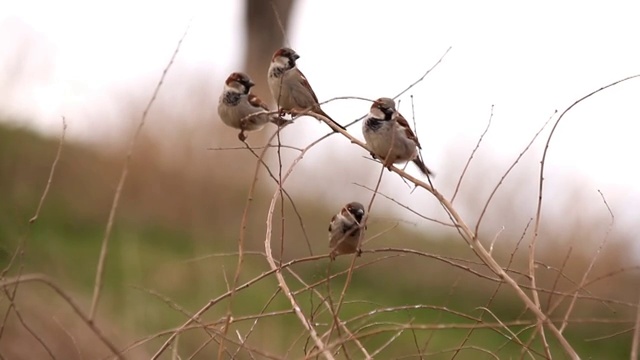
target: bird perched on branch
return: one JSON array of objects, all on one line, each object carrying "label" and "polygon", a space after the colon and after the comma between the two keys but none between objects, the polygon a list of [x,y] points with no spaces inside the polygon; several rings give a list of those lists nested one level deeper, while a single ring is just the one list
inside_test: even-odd
[{"label": "bird perched on branch", "polygon": [[369,113],[363,123],[362,129],[364,137],[368,146],[372,152],[371,155],[382,159],[384,165],[389,169],[393,164],[411,161],[415,163],[423,174],[428,175],[432,174],[420,158],[418,150],[421,146],[416,136],[410,128],[406,119],[396,110],[394,100],[382,97],[376,100],[372,105]]},{"label": "bird perched on branch", "polygon": [[254,131],[262,129],[266,123],[272,122],[279,126],[283,125],[287,122],[282,119],[276,114],[270,114],[268,106],[255,95],[250,93],[250,89],[255,85],[247,74],[240,72],[234,72],[226,79],[223,91],[219,99],[217,110],[221,120],[228,126],[241,130],[237,137],[243,142],[246,138],[245,131]]},{"label": "bird perched on branch", "polygon": [[287,112],[293,114],[298,113],[302,113],[306,110],[325,117],[337,126],[346,131],[346,129],[335,121],[320,108],[319,102],[317,97],[306,78],[296,65],[296,60],[301,57],[293,50],[289,48],[281,48],[274,53],[268,72],[268,83],[271,94],[278,105],[282,112]]},{"label": "bird perched on branch", "polygon": [[336,255],[357,253],[359,257],[361,253],[360,246],[360,238],[365,228],[362,222],[365,214],[365,208],[361,203],[355,202],[351,202],[346,205],[335,215],[332,218],[328,229],[329,233],[330,259],[335,260]]}]

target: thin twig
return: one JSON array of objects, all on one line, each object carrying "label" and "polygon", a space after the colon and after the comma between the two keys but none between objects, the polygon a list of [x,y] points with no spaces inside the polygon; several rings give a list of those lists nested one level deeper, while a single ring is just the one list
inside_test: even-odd
[{"label": "thin twig", "polygon": [[[400,329],[387,341],[381,346],[371,354],[372,358],[379,354],[382,351],[387,347],[394,341],[405,331],[404,329]],[[410,323],[409,324],[413,322],[413,320],[408,322]]]},{"label": "thin twig", "polygon": [[[325,302],[322,295],[316,288],[316,286],[312,286],[308,284],[296,273],[287,268],[287,269],[301,284],[305,286],[305,289],[310,289],[312,293],[316,294],[319,299],[321,299],[321,304],[324,304],[327,309],[331,312],[334,312],[331,306],[326,300]],[[371,357],[366,349],[358,339],[359,338],[355,337],[342,321],[338,321],[338,325],[342,328],[349,337],[349,339],[353,339],[353,340],[356,345],[361,351],[365,357],[365,359],[370,359]],[[331,301],[330,295],[327,300]],[[329,283],[328,278],[326,283]]]},{"label": "thin twig", "polygon": [[142,114],[138,125],[131,139],[119,181],[115,193],[109,215],[101,247],[96,273],[93,296],[89,316],[90,321],[94,321],[95,316],[103,283],[104,269],[108,252],[108,245],[122,191],[128,174],[133,152],[138,138],[146,121],[149,112],[156,99],[160,89],[164,82],[166,76],[173,63],[188,32],[191,24],[190,20],[187,27],[179,40],[167,65],[164,69],[148,103]]},{"label": "thin twig", "polygon": [[285,41],[285,44],[290,47],[291,46],[284,26],[279,13],[277,9],[274,0],[270,1],[270,2],[279,27]]},{"label": "thin twig", "polygon": [[174,343],[172,347],[171,358],[171,360],[179,360],[178,350],[179,340],[179,336]]},{"label": "thin twig", "polygon": [[[572,252],[574,246],[570,246],[565,256],[561,266],[557,271],[557,275],[552,286],[551,291],[555,291],[559,282],[560,278],[564,276],[566,277],[564,270],[567,264]],[[552,294],[548,297],[547,306],[547,310],[548,314],[551,314],[550,308],[552,299],[553,299],[553,294]]]},{"label": "thin twig", "polygon": [[[332,305],[333,322],[329,330],[327,337],[327,341],[330,340],[334,328],[337,329],[338,317],[345,298],[346,292],[351,282],[353,272],[357,256],[362,252],[361,247],[363,242],[364,234],[372,206],[382,180],[382,177],[385,171],[385,166],[383,165],[380,170],[380,172],[374,189],[365,214],[363,218],[358,225],[358,229],[360,230],[358,242],[358,252],[353,255],[347,275],[339,298],[335,309],[334,311]],[[393,135],[389,150],[386,156],[388,158],[392,148],[395,137]],[[345,237],[349,235],[345,233]],[[355,229],[351,230],[355,232]]]},{"label": "thin twig", "polygon": [[437,65],[441,63],[444,58],[452,48],[451,46],[450,46],[433,66],[426,71],[422,76],[407,87],[393,98],[394,99],[398,98],[411,89],[416,85],[425,79],[425,78],[429,73],[435,69]]},{"label": "thin twig", "polygon": [[71,340],[74,346],[74,348],[78,356],[78,359],[82,360],[83,358],[82,353],[75,338],[72,333],[68,331],[56,317],[52,317],[54,321],[67,335]]},{"label": "thin twig", "polygon": [[[240,345],[232,356],[231,358],[234,359],[238,357],[239,352],[243,349],[245,345],[247,340],[254,330],[258,322],[262,317],[256,317],[253,323],[244,338],[241,338],[239,331],[237,331],[238,336],[241,340]],[[280,288],[277,288],[270,298],[267,301],[259,313],[259,316],[264,314],[269,306],[276,297],[280,292]],[[235,321],[239,321],[236,318]],[[251,354],[250,352],[251,357],[253,357]]]},{"label": "thin twig", "polygon": [[[533,219],[531,218],[527,223],[511,254],[505,270],[508,271],[513,263],[515,255],[519,248],[521,243],[522,242]],[[492,304],[501,288],[504,282],[499,282],[494,291],[490,297],[485,307],[488,308]],[[459,348],[464,347],[469,340],[475,329],[470,329],[467,333],[465,337],[459,346]],[[451,360],[455,359],[460,352],[456,351],[452,357]],[[480,319],[482,320],[485,313],[480,313]]]},{"label": "thin twig", "polygon": [[[290,302],[294,310],[296,315],[313,340],[320,351],[327,359],[335,359],[331,353],[324,345],[324,344],[318,336],[313,324],[306,318],[283,277],[281,271],[282,267],[277,265],[274,260],[272,254],[271,245],[272,219],[278,192],[277,190],[272,198],[267,215],[267,227],[265,237],[265,252],[267,256],[267,260],[272,270],[275,270],[275,275],[279,285],[283,292]],[[280,189],[290,174],[296,163],[294,160],[294,164],[290,167],[285,176],[281,181],[278,187]],[[305,153],[303,152],[300,157]]]},{"label": "thin twig", "polygon": [[45,189],[42,195],[40,200],[35,214],[29,221],[30,224],[34,223],[37,219],[39,215],[46,197],[50,188],[55,171],[58,162],[61,156],[62,151],[66,133],[67,125],[65,117],[63,115],[62,120],[62,124],[63,126],[61,135],[59,141],[57,152],[51,167],[50,172]]},{"label": "thin twig", "polygon": [[[5,328],[10,315],[15,308],[15,304],[12,300],[16,298],[18,288],[20,283],[16,281],[16,284],[11,291],[4,285],[2,288],[7,298],[10,302],[6,312],[5,313],[2,323],[0,327],[0,340],[4,333]],[[23,251],[24,245],[23,238],[17,248],[16,253],[20,253],[20,259],[22,260]],[[24,267],[21,261],[17,276],[14,278],[19,279],[22,274]],[[8,272],[9,267],[5,268]],[[15,257],[10,261],[13,262]],[[4,272],[3,277],[4,279]]]},{"label": "thin twig", "polygon": [[468,168],[475,154],[479,148],[482,141],[489,129],[492,121],[494,105],[492,105],[489,119],[487,125],[482,134],[481,134],[475,147],[471,153],[465,165],[456,185],[456,187],[451,199],[451,203],[453,203],[457,195],[462,182]]},{"label": "thin twig", "polygon": [[640,350],[640,300],[637,307],[637,315],[635,324],[634,328],[632,345],[631,350],[631,354],[630,358],[631,360],[635,360],[639,358]]},{"label": "thin twig", "polygon": [[[438,330],[461,329],[469,329],[473,328],[480,329],[486,329],[495,330],[504,326],[513,326],[534,325],[536,321],[535,319],[531,320],[523,320],[507,321],[500,323],[493,323],[483,322],[478,324],[474,323],[452,323],[430,324],[407,324],[405,323],[399,324],[379,323],[377,327],[368,331],[357,331],[357,335],[361,340],[370,337],[389,332],[396,332],[402,329],[407,330],[411,329],[420,330]],[[329,344],[332,347],[338,346],[343,339],[341,339]],[[320,352],[317,350],[306,355],[309,357],[317,356]],[[364,327],[357,330],[363,330],[367,327]]]},{"label": "thin twig", "polygon": [[[309,254],[313,256],[312,246],[303,221],[302,216],[295,203],[293,199],[287,190],[282,189],[284,193],[289,201],[296,216],[309,250]],[[250,147],[245,141],[245,147],[242,149],[248,149],[256,158],[263,166],[266,171],[276,184],[279,184],[280,181],[278,177],[277,179],[269,167],[261,156],[255,153],[254,148]],[[260,147],[263,149],[274,147],[279,147],[270,145],[265,147]],[[283,147],[286,147],[286,145],[279,144]],[[303,151],[301,148],[299,151]],[[262,254],[266,256],[263,252]]]},{"label": "thin twig", "polygon": [[520,160],[528,151],[542,131],[543,131],[557,112],[556,110],[553,115],[548,118],[547,120],[534,135],[529,142],[512,163],[502,176],[492,191],[484,205],[484,206],[476,223],[475,229],[474,231],[477,236],[480,230],[480,225],[485,214],[494,196],[504,181]]},{"label": "thin twig", "polygon": [[[154,355],[151,359],[157,359],[167,348],[179,333],[183,332],[188,326],[194,322],[212,307],[224,299],[229,298],[236,294],[236,293],[245,289],[257,282],[268,277],[276,272],[277,269],[271,269],[238,286],[233,287],[231,290],[211,300],[195,313],[192,317],[179,327],[171,331],[171,335]],[[280,266],[280,268],[285,268],[292,265],[303,262],[315,261],[315,260],[327,257],[325,254],[320,256],[314,256],[292,260]],[[226,315],[225,320],[229,324],[231,321],[231,317]]]},{"label": "thin twig", "polygon": [[[413,128],[416,138],[419,138],[419,135],[416,122],[415,115],[414,99],[413,95],[410,95],[411,108],[412,116]],[[426,163],[425,162],[422,156],[422,151],[420,147],[417,148],[417,153],[418,159],[424,163]],[[408,165],[408,161],[404,166],[403,170],[405,170]],[[399,101],[398,103],[398,112],[399,110]],[[416,188],[414,187],[412,191],[413,192]]]},{"label": "thin twig", "polygon": [[[446,309],[447,304],[451,301],[462,277],[461,275],[458,275],[449,290],[446,299],[444,303]],[[425,353],[431,343],[435,334],[435,331],[431,331],[422,348],[422,349],[418,348],[420,353]],[[440,323],[443,315],[446,314],[446,311],[439,311],[438,316],[435,322]],[[415,330],[412,329],[412,332],[415,333]]]},{"label": "thin twig", "polygon": [[[56,358],[49,346],[46,343],[27,323],[22,316],[21,313],[17,307],[14,302],[15,294],[12,296],[4,286],[3,288],[9,300],[14,312],[20,323],[24,328],[40,345],[44,349],[51,359],[56,359]],[[17,282],[15,287],[17,290]]]},{"label": "thin twig", "polygon": [[[608,339],[612,338],[616,336],[623,335],[634,331],[635,327],[631,328],[629,328],[622,330],[614,332],[616,333],[609,334],[602,336],[591,338],[584,339],[585,342],[599,341]],[[637,360],[637,357],[632,356],[631,359],[635,359]]]},{"label": "thin twig", "polygon": [[[191,318],[194,316],[190,312],[185,309],[168,297],[153,290],[138,286],[133,286],[134,289],[144,292],[160,299],[171,308],[181,313],[187,318]],[[209,336],[211,341],[215,336],[212,332],[209,331],[204,323],[199,318],[195,318],[195,322],[200,325],[203,329]]]},{"label": "thin twig", "polygon": [[[443,54],[434,65],[432,65],[429,69],[425,71],[422,76],[408,86],[403,90],[393,97],[393,99],[396,99],[414,87],[425,79],[427,75],[437,67],[452,48],[451,45]],[[365,115],[351,122],[344,127],[348,128],[366,117]],[[371,100],[363,98],[357,98],[366,101],[371,101]],[[340,99],[340,97],[336,97],[338,98],[333,99]],[[349,98],[356,98],[354,97],[346,97]]]},{"label": "thin twig", "polygon": [[[539,184],[537,205],[533,235],[529,247],[529,270],[532,288],[536,289],[535,268],[534,262],[535,256],[535,245],[539,232],[541,220],[542,201],[543,197],[544,173],[547,156],[551,140],[552,139],[556,129],[566,113],[579,103],[602,91],[625,81],[640,77],[640,73],[614,82],[589,93],[576,101],[563,111],[554,124],[551,130],[544,148],[542,157],[540,163],[540,167]],[[532,293],[535,306],[539,308],[540,304],[538,293],[534,290]],[[574,352],[571,357],[574,359],[579,359],[578,355]],[[565,339],[559,332],[560,338]],[[545,345],[548,349],[548,343],[545,342]]]},{"label": "thin twig", "polygon": [[[378,191],[377,194],[378,194],[400,206],[425,220],[431,221],[444,226],[451,227],[456,227],[449,223],[422,215],[408,206],[403,204],[396,200],[383,193]],[[375,190],[365,185],[357,183],[352,183],[355,185],[361,187],[370,191],[375,192]]]},{"label": "thin twig", "polygon": [[[396,173],[407,180],[433,194],[452,219],[462,237],[472,249],[477,256],[497,275],[502,279],[515,291],[517,296],[522,300],[525,305],[536,317],[541,323],[545,323],[549,328],[557,339],[567,354],[573,359],[579,359],[578,355],[566,339],[558,330],[555,325],[551,322],[536,303],[529,298],[516,281],[505,272],[479,241],[476,235],[466,223],[448,200],[438,191],[430,185],[414,177],[395,166],[391,166],[390,170]],[[360,146],[369,152],[371,152],[365,144],[334,124],[325,117],[317,114],[309,114],[323,121],[331,127],[337,132],[348,138],[351,142]]]},{"label": "thin twig", "polygon": [[[235,147],[213,147],[207,148],[207,150],[214,151],[218,151],[239,150],[246,150],[248,146],[237,146]],[[260,146],[251,146],[251,149],[256,150],[260,150],[266,148],[277,148],[278,146],[279,145],[274,145],[268,144],[270,145]],[[299,151],[302,151],[302,149],[297,147],[282,144],[280,147]]]},{"label": "thin twig", "polygon": [[473,350],[481,352],[493,358],[493,359],[500,360],[500,358],[493,352],[483,348],[476,346],[463,346],[465,347],[446,349],[441,350],[434,352],[425,354],[428,356],[432,356],[444,353],[453,351],[466,350]]},{"label": "thin twig", "polygon": [[492,255],[493,249],[496,242],[502,232],[503,232],[505,228],[503,225],[498,232],[496,234],[490,244],[489,249],[489,255]]},{"label": "thin twig", "polygon": [[[587,269],[584,273],[580,283],[579,287],[582,288],[587,279],[587,278],[591,271],[602,250],[606,244],[613,227],[615,221],[615,217],[603,193],[599,189],[598,192],[600,194],[608,212],[610,217],[610,222],[607,229],[606,233],[595,254],[592,258]],[[574,295],[567,310],[561,326],[559,331],[563,332],[566,327],[568,323],[568,319],[575,303],[577,298],[577,290],[575,295]]]},{"label": "thin twig", "polygon": [[[220,340],[219,342],[215,337],[210,337],[203,343],[191,354],[187,360],[191,360],[203,350],[212,342],[217,342],[215,343],[220,344]],[[176,340],[173,346],[174,349],[176,349],[178,341],[177,337]],[[227,354],[231,355],[228,351],[227,349],[224,350],[228,353]],[[233,356],[229,358],[233,359]],[[251,350],[250,353],[251,355]]]},{"label": "thin twig", "polygon": [[[279,263],[281,263],[284,255],[285,241],[285,232],[286,226],[285,226],[284,203],[284,187],[282,183],[282,170],[283,166],[282,163],[281,142],[280,131],[277,134],[277,145],[276,151],[278,163],[278,186],[280,201],[280,242]],[[310,252],[311,252],[311,248],[310,243],[308,243]]]},{"label": "thin twig", "polygon": [[[582,288],[611,277],[617,275],[621,274],[629,270],[640,270],[640,265],[635,265],[637,266],[624,267],[605,274],[592,279],[585,282]],[[559,295],[563,298],[557,300],[551,307],[548,311],[549,314],[551,314],[558,308],[562,301],[564,297],[573,296],[575,292],[581,289],[576,283],[572,281],[572,283],[576,285],[576,287],[566,292],[562,292],[556,291],[552,293],[558,295]],[[628,306],[634,309],[636,308],[637,304],[614,300],[606,300],[611,303]],[[591,296],[584,296],[580,295],[578,296],[584,299],[591,299],[600,301],[606,304],[605,300],[599,298]],[[542,291],[542,289],[538,289],[538,291]],[[584,290],[590,294],[591,292]],[[567,280],[571,281],[570,279]]]},{"label": "thin twig", "polygon": [[511,335],[511,337],[507,336],[504,336],[510,341],[514,341],[518,343],[529,355],[531,358],[535,360],[535,358],[528,347],[527,348],[518,337],[516,333],[515,333],[507,326],[489,309],[485,307],[480,307],[479,309],[490,314],[490,316],[494,318],[497,322],[501,324],[506,331]]},{"label": "thin twig", "polygon": [[[258,176],[261,163],[262,161],[257,161],[254,169],[254,173],[243,211],[238,240],[238,257],[233,281],[233,285],[230,291],[230,300],[227,307],[227,322],[224,328],[224,335],[220,344],[218,354],[218,358],[220,358],[224,347],[224,340],[227,336],[227,332],[231,321],[232,315],[231,308],[232,310],[233,301],[240,275],[244,258],[244,244],[248,222],[248,218],[249,210],[253,200],[253,196],[257,185]],[[279,127],[271,136],[268,140],[269,145],[273,139],[282,130]],[[258,157],[259,160],[263,159],[269,147],[264,147]],[[252,154],[256,155],[246,142],[245,144]],[[163,349],[161,347],[156,354],[157,357],[162,353]],[[165,343],[164,347],[169,344]]]},{"label": "thin twig", "polygon": [[118,359],[123,359],[118,349],[105,337],[97,326],[83,313],[81,309],[67,293],[50,279],[44,275],[38,274],[28,274],[15,278],[11,278],[0,282],[0,287],[3,287],[19,283],[38,282],[45,284],[52,289],[62,298],[93,332],[113,353]]},{"label": "thin twig", "polygon": [[[65,117],[62,117],[62,129],[56,154],[53,161],[45,188],[42,194],[35,213],[33,217],[29,220],[29,224],[33,224],[38,218],[45,200],[48,194],[57,165],[61,156],[66,133],[67,125]],[[27,330],[31,333],[31,329],[26,324],[18,312],[14,302],[15,297],[20,283],[18,281],[10,293],[7,288],[3,286],[3,289],[10,303],[4,316],[0,328],[0,338],[2,338],[7,321],[12,311],[15,311],[20,321]],[[27,234],[21,238],[11,258],[0,274],[0,278],[4,279],[6,275],[12,267],[17,258],[22,259],[24,252],[26,238],[29,236],[30,232],[27,232]],[[36,338],[45,348],[48,352],[52,355],[49,349],[39,337],[35,334],[33,334]],[[18,279],[22,272],[23,267],[21,265],[19,272]]]}]

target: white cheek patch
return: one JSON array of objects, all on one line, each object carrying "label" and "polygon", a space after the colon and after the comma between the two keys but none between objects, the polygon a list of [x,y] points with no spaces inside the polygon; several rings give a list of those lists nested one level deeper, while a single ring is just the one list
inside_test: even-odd
[{"label": "white cheek patch", "polygon": [[275,61],[279,66],[283,67],[287,67],[289,62],[289,59],[285,57],[282,56],[278,56]]},{"label": "white cheek patch", "polygon": [[244,88],[244,86],[236,82],[232,82],[231,84],[225,84],[224,90],[227,91],[239,93],[242,93]]},{"label": "white cheek patch", "polygon": [[370,111],[370,115],[371,113],[372,117],[379,119],[383,119],[385,118],[385,114],[379,109],[377,108],[372,108]]}]

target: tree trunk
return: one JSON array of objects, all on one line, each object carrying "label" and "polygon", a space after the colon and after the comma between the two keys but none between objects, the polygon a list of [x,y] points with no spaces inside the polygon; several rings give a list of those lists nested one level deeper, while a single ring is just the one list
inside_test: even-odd
[{"label": "tree trunk", "polygon": [[285,36],[284,32],[288,27],[288,22],[293,5],[296,0],[247,0],[246,5],[245,22],[245,27],[247,36],[245,65],[244,67],[246,71],[256,84],[252,91],[267,103],[274,103],[267,85],[267,72],[273,52],[285,44]]}]

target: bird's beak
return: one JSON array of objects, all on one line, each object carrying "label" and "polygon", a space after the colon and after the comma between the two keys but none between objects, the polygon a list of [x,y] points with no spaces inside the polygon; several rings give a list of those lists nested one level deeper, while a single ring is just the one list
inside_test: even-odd
[{"label": "bird's beak", "polygon": [[300,58],[301,57],[297,54],[293,54],[293,59],[296,60]]},{"label": "bird's beak", "polygon": [[255,86],[255,83],[251,81],[250,80],[247,84],[247,85],[250,89],[251,87]]},{"label": "bird's beak", "polygon": [[360,216],[364,216],[364,210],[362,209],[358,209],[357,212],[358,215]]}]

